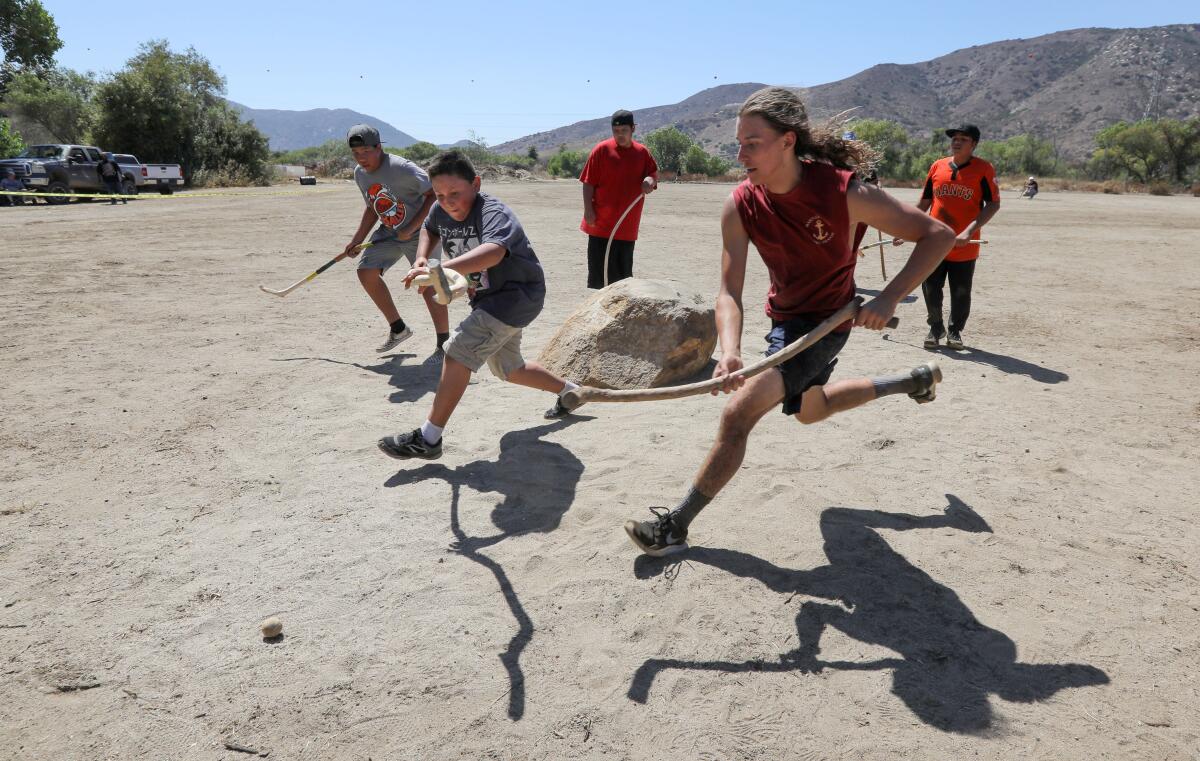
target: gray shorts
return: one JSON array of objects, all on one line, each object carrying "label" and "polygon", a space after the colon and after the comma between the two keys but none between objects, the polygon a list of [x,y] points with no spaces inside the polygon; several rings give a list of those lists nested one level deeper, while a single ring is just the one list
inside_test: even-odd
[{"label": "gray shorts", "polygon": [[510,373],[524,366],[525,362],[520,352],[522,329],[505,324],[482,309],[473,309],[469,316],[462,322],[444,347],[447,356],[463,364],[473,372],[478,371],[485,362],[495,376],[506,381]]},{"label": "gray shorts", "polygon": [[385,272],[403,257],[408,259],[410,266],[415,262],[418,238],[415,236],[406,241],[401,241],[397,239],[385,239],[376,243],[362,252],[359,257],[358,269],[379,269]]}]

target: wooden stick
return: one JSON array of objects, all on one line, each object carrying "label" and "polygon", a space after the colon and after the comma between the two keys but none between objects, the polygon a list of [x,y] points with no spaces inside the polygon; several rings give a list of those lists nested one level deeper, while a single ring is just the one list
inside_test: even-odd
[{"label": "wooden stick", "polygon": [[[585,402],[631,402],[675,399],[712,392],[721,389],[726,382],[734,378],[749,378],[778,365],[812,346],[841,324],[855,317],[863,301],[862,296],[857,296],[804,336],[797,339],[780,351],[730,375],[690,384],[660,388],[620,390],[604,389],[584,386],[563,394],[563,404],[572,409]],[[898,319],[893,317],[887,324],[890,329],[898,326]]]},{"label": "wooden stick", "polygon": [[882,277],[885,282],[889,278],[887,277],[882,235],[882,231],[877,228],[878,243],[877,244],[880,248],[880,255],[881,271]]},{"label": "wooden stick", "polygon": [[[886,240],[881,240],[875,243],[866,244],[859,247],[861,251],[872,247],[889,245],[893,243],[895,239],[888,239]],[[985,245],[989,245],[989,240],[982,239],[968,241],[972,244]]]}]

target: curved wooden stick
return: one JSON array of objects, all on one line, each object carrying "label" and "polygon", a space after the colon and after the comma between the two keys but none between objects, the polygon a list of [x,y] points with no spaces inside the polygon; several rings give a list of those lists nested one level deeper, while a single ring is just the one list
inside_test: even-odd
[{"label": "curved wooden stick", "polygon": [[633,200],[619,218],[612,231],[608,239],[606,246],[601,275],[601,282],[605,285],[611,284],[608,279],[607,271],[609,255],[612,243],[616,233],[622,223],[627,216],[639,202],[643,201],[646,197],[646,193],[641,193],[638,197]]},{"label": "curved wooden stick", "polygon": [[[861,295],[855,298],[803,336],[797,339],[780,351],[727,376],[685,385],[647,389],[613,390],[584,386],[561,395],[563,404],[572,409],[585,402],[632,402],[674,399],[707,393],[720,389],[729,379],[737,377],[748,378],[778,365],[812,346],[838,326],[855,317],[863,301]],[[898,326],[898,319],[894,317],[886,324],[890,329]]]}]

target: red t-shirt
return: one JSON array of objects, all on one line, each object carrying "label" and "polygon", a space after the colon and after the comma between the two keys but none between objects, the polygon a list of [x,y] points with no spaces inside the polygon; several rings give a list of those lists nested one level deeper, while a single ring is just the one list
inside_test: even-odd
[{"label": "red t-shirt", "polygon": [[[817,321],[825,319],[849,302],[855,295],[854,274],[856,259],[852,244],[846,193],[854,172],[823,163],[804,160],[800,185],[786,194],[774,194],[745,180],[734,190],[732,197],[743,226],[767,267],[771,279],[765,311],[774,320],[803,317]],[[852,322],[848,321],[837,328],[839,332],[849,331]]]},{"label": "red t-shirt", "polygon": [[[586,221],[581,222],[580,229],[589,235],[609,238],[617,221],[633,200],[640,195],[643,179],[648,176],[657,179],[658,166],[645,146],[635,141],[629,148],[619,148],[615,139],[611,138],[597,144],[591,152],[581,174],[580,181],[594,187],[593,205],[596,215],[596,222],[590,226]],[[615,236],[615,240],[632,241],[636,239],[644,202],[636,205],[625,218]]]},{"label": "red t-shirt", "polygon": [[[999,191],[995,178],[995,172],[991,163],[974,156],[962,167],[952,167],[952,157],[946,157],[931,164],[922,198],[933,200],[929,214],[952,228],[956,234],[962,232],[978,216],[984,202],[992,203],[999,200]],[[945,260],[953,262],[972,261],[979,257],[979,245],[952,248]],[[982,238],[982,227],[972,233],[972,238]]]}]

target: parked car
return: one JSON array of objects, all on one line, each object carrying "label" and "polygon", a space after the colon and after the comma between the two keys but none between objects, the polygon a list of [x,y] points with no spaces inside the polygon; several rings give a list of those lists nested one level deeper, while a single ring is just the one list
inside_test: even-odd
[{"label": "parked car", "polygon": [[[102,158],[101,150],[94,146],[66,144],[31,145],[15,158],[0,160],[0,173],[13,168],[18,179],[31,191],[56,194],[77,192],[84,193],[106,192],[95,168]],[[115,157],[122,172],[122,186],[125,193],[131,195],[136,193],[139,186],[153,184],[165,193],[172,192],[173,186],[182,184],[182,176],[179,165],[152,165],[152,171],[129,154],[121,154]],[[67,203],[72,199],[64,196],[49,196],[44,200],[53,204]],[[167,182],[160,182],[158,178],[164,178]]]}]

